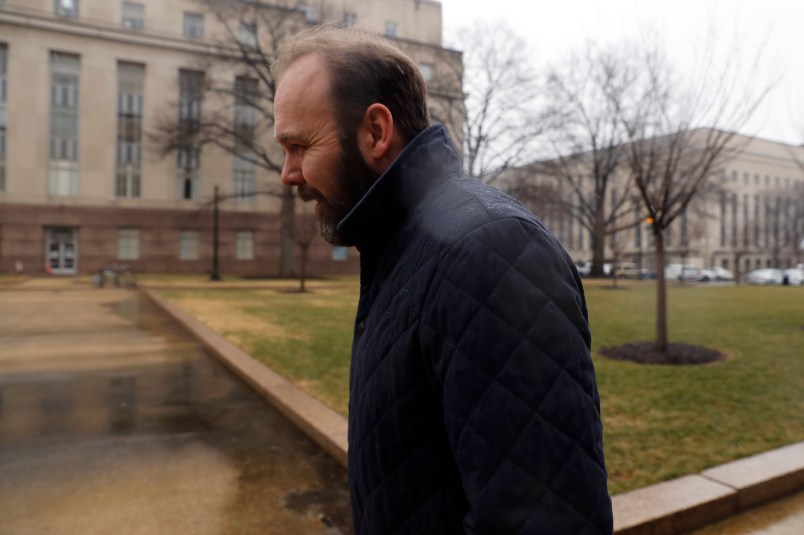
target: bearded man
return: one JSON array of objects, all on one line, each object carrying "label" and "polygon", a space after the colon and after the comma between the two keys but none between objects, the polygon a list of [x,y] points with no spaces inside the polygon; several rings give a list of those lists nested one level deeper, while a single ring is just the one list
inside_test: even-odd
[{"label": "bearded man", "polygon": [[275,135],[286,155],[281,182],[297,188],[300,199],[313,202],[323,237],[333,244],[356,246],[360,253],[361,291],[355,322],[350,377],[349,428],[349,475],[355,534],[595,534],[612,532],[612,514],[605,469],[599,404],[583,288],[572,260],[545,226],[513,198],[462,174],[461,161],[444,127],[429,125],[425,84],[414,62],[383,38],[354,30],[315,27],[289,40],[276,54]]}]

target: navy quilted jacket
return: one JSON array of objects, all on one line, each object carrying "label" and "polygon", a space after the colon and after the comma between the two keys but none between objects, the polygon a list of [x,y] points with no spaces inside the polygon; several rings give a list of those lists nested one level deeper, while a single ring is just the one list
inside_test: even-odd
[{"label": "navy quilted jacket", "polygon": [[478,181],[462,177],[460,162],[443,127],[435,125],[420,133],[339,226],[354,239],[361,254],[361,291],[355,326],[350,383],[349,444],[349,475],[356,535],[429,534],[611,534],[612,514],[604,462],[598,392],[589,351],[590,337],[582,286],[569,256],[542,223],[512,198]]}]

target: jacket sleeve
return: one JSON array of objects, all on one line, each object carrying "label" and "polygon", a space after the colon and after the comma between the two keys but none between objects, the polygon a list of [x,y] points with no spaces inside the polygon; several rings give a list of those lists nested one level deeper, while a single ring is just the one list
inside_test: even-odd
[{"label": "jacket sleeve", "polygon": [[598,392],[589,350],[590,338],[583,292],[578,274],[560,244],[540,223],[511,218],[489,222],[460,239],[443,258],[425,300],[421,333],[422,355],[434,387],[442,397],[446,431],[471,509],[463,521],[466,534],[573,534],[612,533],[612,515],[604,462]]}]

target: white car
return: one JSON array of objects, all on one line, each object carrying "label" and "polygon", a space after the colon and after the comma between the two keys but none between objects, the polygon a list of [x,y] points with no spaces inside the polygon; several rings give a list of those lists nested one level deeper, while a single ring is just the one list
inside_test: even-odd
[{"label": "white car", "polygon": [[800,268],[792,268],[784,270],[783,275],[783,284],[787,284],[791,285],[800,286],[804,283],[804,269]]},{"label": "white car", "polygon": [[714,268],[701,270],[698,280],[701,282],[718,281],[734,281],[734,276],[732,272],[722,267],[716,267]]},{"label": "white car", "polygon": [[693,281],[698,280],[700,276],[701,270],[700,268],[690,265],[680,264],[669,264],[665,269],[665,279],[668,281],[678,280]]},{"label": "white car", "polygon": [[780,269],[766,268],[752,271],[746,275],[746,280],[749,284],[764,285],[781,285],[783,282],[783,273]]}]

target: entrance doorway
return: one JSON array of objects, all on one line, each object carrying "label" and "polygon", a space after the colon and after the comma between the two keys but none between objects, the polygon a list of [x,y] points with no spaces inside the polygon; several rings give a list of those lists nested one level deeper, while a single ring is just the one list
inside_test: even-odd
[{"label": "entrance doorway", "polygon": [[53,227],[51,228],[46,228],[46,241],[45,245],[46,265],[52,274],[72,274],[76,273],[78,256],[77,239],[77,234],[76,229],[63,227]]}]

